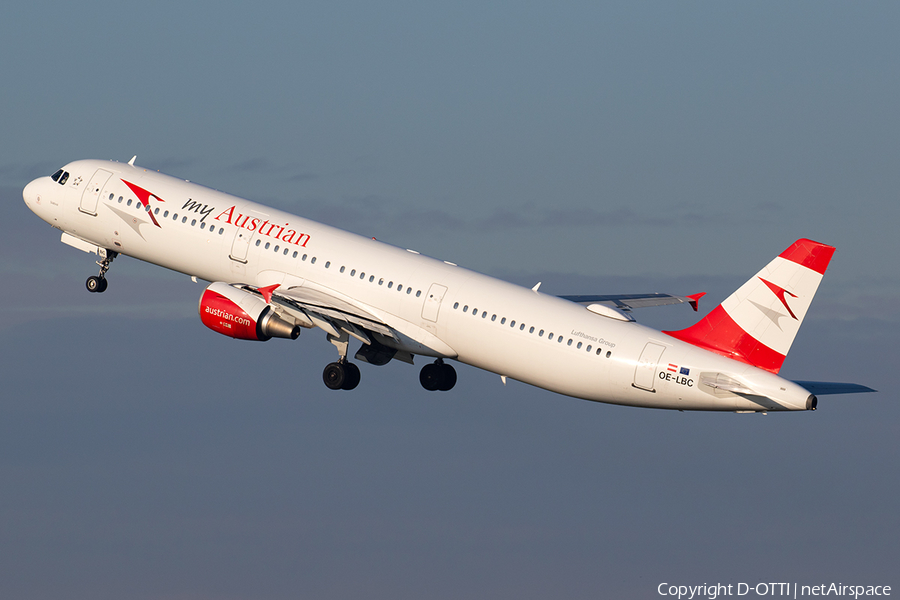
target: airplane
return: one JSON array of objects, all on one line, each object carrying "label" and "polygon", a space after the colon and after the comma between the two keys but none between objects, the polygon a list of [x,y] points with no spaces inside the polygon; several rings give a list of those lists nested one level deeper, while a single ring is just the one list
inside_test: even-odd
[{"label": "airplane", "polygon": [[360,382],[360,368],[349,360],[351,342],[360,344],[355,360],[380,367],[394,360],[412,364],[416,355],[430,360],[419,371],[420,384],[428,391],[449,391],[458,379],[452,360],[509,378],[575,398],[620,405],[679,410],[753,412],[816,410],[819,395],[876,391],[858,384],[786,380],[778,374],[835,249],[808,239],[797,240],[694,326],[674,331],[658,331],[637,323],[630,312],[635,308],[684,303],[697,310],[701,295],[631,294],[558,297],[513,284],[442,261],[135,165],[136,156],[126,163],[80,159],[26,185],[22,195],[29,209],[60,232],[63,243],[98,256],[99,274],[87,277],[86,288],[100,294],[108,287],[107,272],[118,255],[131,256],[209,282],[197,305],[202,323],[215,332],[241,340],[297,339],[303,329],[320,328],[339,356],[323,370],[324,385],[333,390],[353,390]]}]

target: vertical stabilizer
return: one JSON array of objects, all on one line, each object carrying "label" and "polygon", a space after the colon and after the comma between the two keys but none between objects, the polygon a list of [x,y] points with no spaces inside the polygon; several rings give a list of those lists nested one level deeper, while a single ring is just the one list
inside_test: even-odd
[{"label": "vertical stabilizer", "polygon": [[663,333],[697,346],[774,373],[778,373],[807,311],[836,248],[807,239],[799,239],[700,321],[691,327],[678,331],[667,331]]}]

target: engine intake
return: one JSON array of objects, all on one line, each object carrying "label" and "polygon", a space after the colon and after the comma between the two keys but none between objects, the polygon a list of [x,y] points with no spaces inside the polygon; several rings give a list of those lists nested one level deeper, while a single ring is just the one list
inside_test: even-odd
[{"label": "engine intake", "polygon": [[199,314],[204,325],[221,334],[238,339],[266,341],[274,337],[295,339],[300,335],[301,327],[290,322],[281,316],[259,296],[222,282],[215,282],[206,288],[199,301]]}]

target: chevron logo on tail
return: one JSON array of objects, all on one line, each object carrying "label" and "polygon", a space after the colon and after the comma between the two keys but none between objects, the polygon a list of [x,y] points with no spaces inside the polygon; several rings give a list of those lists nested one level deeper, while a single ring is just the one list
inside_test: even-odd
[{"label": "chevron logo on tail", "polygon": [[[773,372],[778,373],[791,346],[835,250],[830,246],[806,239],[799,239],[700,321],[687,329],[663,332],[670,336],[733,359]],[[789,315],[791,320],[783,321]]]}]

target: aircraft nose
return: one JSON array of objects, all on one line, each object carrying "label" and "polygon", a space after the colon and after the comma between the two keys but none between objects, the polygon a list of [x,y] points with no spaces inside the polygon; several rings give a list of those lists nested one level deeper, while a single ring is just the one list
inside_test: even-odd
[{"label": "aircraft nose", "polygon": [[41,203],[41,198],[40,191],[42,178],[38,178],[27,184],[23,190],[23,198],[26,204],[30,209],[34,210],[36,206]]}]

